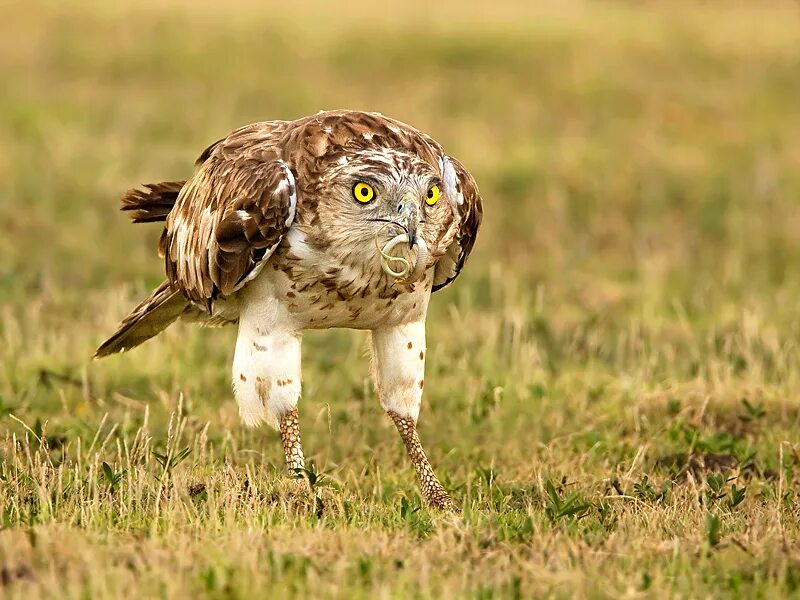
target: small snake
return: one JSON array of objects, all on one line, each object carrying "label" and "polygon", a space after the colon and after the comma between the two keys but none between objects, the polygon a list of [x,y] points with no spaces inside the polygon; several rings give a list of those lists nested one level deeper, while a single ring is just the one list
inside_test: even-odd
[{"label": "small snake", "polygon": [[[376,247],[381,256],[381,264],[383,271],[397,283],[410,283],[415,281],[423,274],[429,255],[429,251],[425,242],[421,237],[417,237],[414,245],[417,249],[417,255],[415,264],[412,269],[410,261],[403,257],[398,257],[388,254],[398,245],[404,243],[408,244],[409,238],[407,233],[402,233],[397,235],[381,247],[377,239],[383,228],[376,235],[375,239]],[[392,268],[391,263],[398,263],[402,266],[401,270],[396,270]]]}]

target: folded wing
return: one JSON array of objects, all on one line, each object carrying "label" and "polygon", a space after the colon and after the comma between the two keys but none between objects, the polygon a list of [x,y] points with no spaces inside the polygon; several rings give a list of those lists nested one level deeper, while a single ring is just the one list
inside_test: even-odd
[{"label": "folded wing", "polygon": [[297,192],[294,177],[289,167],[268,144],[232,144],[229,137],[203,153],[195,175],[183,186],[173,209],[169,214],[159,247],[165,259],[167,277],[173,287],[179,290],[189,299],[210,309],[215,298],[233,293],[258,273],[293,222],[297,203]]},{"label": "folded wing", "polygon": [[433,292],[446,287],[457,277],[464,265],[474,245],[483,216],[482,200],[475,180],[459,161],[449,156],[443,156],[440,163],[444,187],[444,194],[450,204],[454,216],[456,229],[453,239],[446,252],[437,262],[434,273]]}]

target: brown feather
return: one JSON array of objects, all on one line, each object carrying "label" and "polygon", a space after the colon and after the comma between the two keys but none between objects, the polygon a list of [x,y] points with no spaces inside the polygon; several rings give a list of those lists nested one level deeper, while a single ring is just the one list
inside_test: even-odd
[{"label": "brown feather", "polygon": [[129,212],[129,216],[134,223],[138,223],[164,221],[176,202],[180,191],[186,181],[175,181],[143,185],[144,189],[133,188],[128,190],[121,199],[120,211]]},{"label": "brown feather", "polygon": [[297,194],[288,166],[284,163],[270,134],[280,129],[269,124],[254,124],[240,129],[204,151],[197,171],[181,192],[174,211],[167,220],[165,233],[160,243],[160,251],[164,253],[168,279],[192,300],[209,308],[214,297],[230,295],[252,273],[260,261],[275,248],[290,225],[289,218]]}]

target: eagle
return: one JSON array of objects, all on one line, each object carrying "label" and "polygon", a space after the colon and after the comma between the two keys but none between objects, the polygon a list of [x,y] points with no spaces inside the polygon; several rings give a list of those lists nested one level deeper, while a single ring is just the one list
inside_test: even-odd
[{"label": "eagle", "polygon": [[96,350],[96,358],[131,349],[154,336],[179,319],[210,325],[239,324],[232,366],[232,385],[242,421],[249,427],[265,422],[280,431],[288,471],[301,474],[305,467],[297,408],[301,392],[301,336],[306,329],[350,328],[370,331],[374,380],[380,403],[397,428],[414,467],[426,505],[438,510],[456,510],[456,505],[433,472],[416,431],[423,391],[426,347],[425,323],[431,293],[449,285],[459,275],[474,245],[482,218],[482,198],[473,176],[435,140],[411,126],[378,113],[342,110],[326,111],[292,121],[266,121],[245,125],[207,147],[200,155],[189,180],[147,184],[127,191],[120,202],[134,223],[165,222],[157,250],[165,263],[166,279],[122,320],[115,333]]}]

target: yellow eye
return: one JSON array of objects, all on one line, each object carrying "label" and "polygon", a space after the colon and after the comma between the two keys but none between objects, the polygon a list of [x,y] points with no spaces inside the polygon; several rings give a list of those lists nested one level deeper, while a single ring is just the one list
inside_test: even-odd
[{"label": "yellow eye", "polygon": [[375,192],[373,187],[368,184],[363,182],[359,182],[354,186],[353,190],[353,194],[356,200],[362,203],[367,203],[371,201],[375,196]]},{"label": "yellow eye", "polygon": [[431,206],[435,204],[439,200],[440,196],[440,190],[438,185],[433,185],[428,191],[426,197],[426,203]]}]

